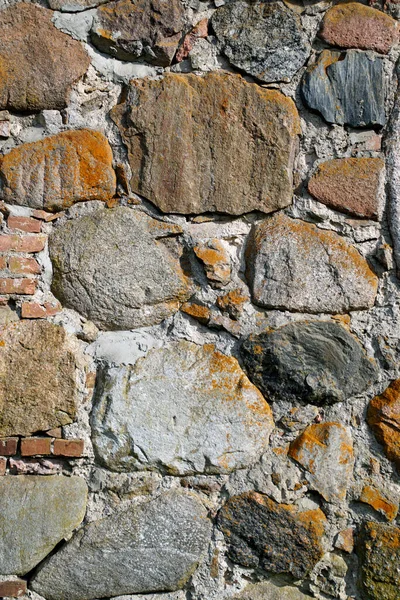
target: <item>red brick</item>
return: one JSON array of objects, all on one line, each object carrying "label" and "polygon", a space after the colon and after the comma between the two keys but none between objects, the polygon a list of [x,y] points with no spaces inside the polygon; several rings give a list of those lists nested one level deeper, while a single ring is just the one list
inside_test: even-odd
[{"label": "red brick", "polygon": [[5,256],[0,256],[0,269],[6,269],[7,267],[7,261]]},{"label": "red brick", "polygon": [[27,583],[25,580],[21,580],[14,580],[4,581],[0,582],[0,597],[6,597],[19,598],[26,594],[27,590]]},{"label": "red brick", "polygon": [[41,272],[41,268],[36,259],[30,257],[26,258],[17,256],[13,256],[9,258],[8,265],[9,269],[12,273],[19,274],[37,274]]},{"label": "red brick", "polygon": [[21,236],[14,234],[2,234],[0,237],[0,252],[11,251],[31,253],[38,252],[44,249],[47,237],[48,236],[36,234]]},{"label": "red brick", "polygon": [[47,302],[42,305],[36,302],[23,302],[21,308],[21,312],[22,318],[29,319],[38,319],[45,318],[56,315],[61,310],[61,306],[58,302],[54,303]]},{"label": "red brick", "polygon": [[84,441],[80,439],[68,439],[70,440],[62,439],[55,439],[54,442],[53,451],[54,455],[58,456],[73,457],[78,457],[82,456],[84,449]]},{"label": "red brick", "polygon": [[0,457],[0,476],[4,476],[6,474],[7,462],[7,458],[4,457]]},{"label": "red brick", "polygon": [[0,278],[0,294],[9,294],[32,295],[35,293],[37,287],[37,283],[36,279],[29,279],[25,278],[19,279],[4,278]]},{"label": "red brick", "polygon": [[0,456],[11,456],[16,454],[17,450],[18,442],[18,438],[3,438],[5,439],[0,439]]},{"label": "red brick", "polygon": [[24,456],[47,455],[51,455],[51,439],[47,437],[32,437],[30,438],[23,438],[21,441],[21,455]]},{"label": "red brick", "polygon": [[56,213],[49,213],[43,210],[34,210],[33,212],[33,216],[38,219],[44,220],[45,222],[49,222],[57,219],[65,215],[65,211],[63,211]]},{"label": "red brick", "polygon": [[9,215],[7,222],[7,226],[11,229],[16,229],[24,232],[31,233],[39,233],[41,230],[42,224],[39,220],[29,217],[17,216]]}]

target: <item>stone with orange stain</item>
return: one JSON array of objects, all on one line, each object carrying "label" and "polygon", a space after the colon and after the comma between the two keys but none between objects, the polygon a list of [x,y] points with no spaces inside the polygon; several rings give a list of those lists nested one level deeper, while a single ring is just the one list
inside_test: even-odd
[{"label": "stone with orange stain", "polygon": [[331,208],[356,216],[377,220],[379,207],[379,200],[378,195],[385,162],[380,158],[345,158],[332,160],[322,163],[309,181],[308,190],[313,196]]},{"label": "stone with orange stain", "polygon": [[250,300],[248,293],[241,289],[237,288],[237,289],[232,290],[223,296],[218,296],[216,303],[219,309],[223,312],[228,313],[231,318],[235,320],[239,318],[242,312],[244,304]]},{"label": "stone with orange stain", "polygon": [[366,522],[363,528],[357,546],[357,551],[360,562],[360,583],[364,597],[370,600],[398,600],[399,596],[400,580],[399,564],[400,558],[400,528],[373,522]]},{"label": "stone with orange stain", "polygon": [[397,515],[399,507],[399,504],[391,499],[379,489],[372,485],[366,484],[363,488],[359,497],[360,502],[367,504],[386,517],[391,522]]},{"label": "stone with orange stain", "polygon": [[186,302],[181,306],[181,311],[197,320],[203,324],[207,324],[211,317],[211,312],[208,307],[195,302]]},{"label": "stone with orange stain", "polygon": [[297,143],[297,136],[301,131],[298,113],[294,102],[277,90],[266,89],[245,80],[240,76],[224,72],[211,72],[202,77],[192,74],[165,74],[164,79],[137,79],[130,82],[127,98],[110,113],[117,124],[127,146],[132,175],[131,185],[133,191],[148,199],[164,212],[186,214],[217,212],[239,215],[255,210],[269,213],[292,203],[293,186],[292,181],[293,162]]},{"label": "stone with orange stain", "polygon": [[399,38],[399,32],[398,23],[390,16],[369,6],[364,5],[358,2],[351,2],[335,5],[325,15],[319,36],[333,46],[345,48],[357,48],[363,50],[373,50],[380,53],[387,54]]},{"label": "stone with orange stain", "polygon": [[247,267],[246,272],[252,291],[254,302],[261,307],[311,313],[345,313],[349,311],[369,308],[373,306],[377,292],[378,280],[363,256],[341,236],[332,231],[324,231],[312,224],[290,218],[280,213],[257,224],[252,230],[246,252]]},{"label": "stone with orange stain", "polygon": [[249,568],[258,568],[275,573],[289,573],[297,579],[303,579],[313,568],[323,555],[321,540],[326,520],[324,513],[319,509],[300,512],[295,505],[279,504],[263,494],[252,492],[248,492],[230,498],[222,508],[218,516],[218,526],[224,534],[228,549],[228,557],[234,562]]},{"label": "stone with orange stain", "polygon": [[348,528],[341,531],[337,534],[335,541],[334,547],[347,553],[352,553],[354,548],[354,528]]},{"label": "stone with orange stain", "polygon": [[393,381],[383,393],[373,398],[368,406],[367,417],[367,421],[379,443],[383,445],[384,452],[388,459],[394,462],[400,472],[400,378]]},{"label": "stone with orange stain", "polygon": [[52,22],[54,12],[33,3],[20,2],[1,11],[0,16],[0,109],[8,109],[20,112],[35,112],[41,110],[60,110],[66,108],[72,85],[84,75],[90,64],[90,60],[81,43],[57,29]]},{"label": "stone with orange stain", "polygon": [[344,501],[352,476],[354,464],[353,443],[351,435],[348,429],[339,423],[326,422],[311,425],[290,445],[289,456],[304,467],[306,474],[306,478],[310,488],[318,492],[329,502],[339,502]]},{"label": "stone with orange stain", "polygon": [[198,259],[203,263],[206,276],[212,285],[217,288],[223,287],[229,283],[231,276],[230,256],[222,241],[214,238],[206,242],[197,244],[194,248],[194,251]]},{"label": "stone with orange stain", "polygon": [[113,155],[107,140],[102,133],[87,129],[66,131],[35,142],[24,144],[13,149],[0,159],[1,196],[7,203],[28,206],[35,209],[44,209],[54,211],[70,207],[77,202],[95,200],[106,201],[114,195],[116,188],[116,178],[112,165]]},{"label": "stone with orange stain", "polygon": [[154,470],[171,475],[185,475],[197,473],[228,473],[255,463],[268,446],[269,436],[273,428],[272,414],[269,406],[255,386],[251,384],[241,369],[236,359],[217,352],[212,345],[198,346],[189,342],[173,342],[161,349],[153,349],[132,367],[106,368],[98,373],[92,418],[93,441],[98,460],[108,468],[118,471]]},{"label": "stone with orange stain", "polygon": [[208,37],[208,18],[203,19],[185,36],[183,41],[176,54],[175,59],[177,63],[181,62],[188,57],[196,42],[196,40]]}]

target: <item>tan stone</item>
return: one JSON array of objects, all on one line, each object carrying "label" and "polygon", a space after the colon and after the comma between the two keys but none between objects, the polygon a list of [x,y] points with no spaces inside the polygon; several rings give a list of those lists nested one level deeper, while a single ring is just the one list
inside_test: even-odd
[{"label": "tan stone", "polygon": [[383,446],[385,455],[396,464],[399,471],[400,469],[400,379],[392,382],[386,390],[381,394],[372,399],[369,405],[367,415],[367,420],[377,439]]},{"label": "tan stone", "polygon": [[337,534],[335,542],[335,548],[343,551],[348,553],[352,553],[354,548],[354,532],[353,528],[348,528],[341,531]]},{"label": "tan stone", "polygon": [[21,2],[0,12],[0,109],[11,109],[17,111],[34,111],[48,109],[60,110],[66,107],[71,86],[84,75],[90,63],[90,59],[79,42],[58,30],[52,23],[53,12],[34,4]]},{"label": "tan stone", "polygon": [[72,206],[75,202],[94,200],[106,201],[114,195],[116,187],[116,179],[112,164],[112,152],[107,140],[100,132],[84,129],[63,132],[36,142],[24,144],[15,148],[0,159],[0,174],[2,182],[1,197],[10,204],[26,205],[35,209],[43,209],[55,211]]},{"label": "tan stone", "polygon": [[164,212],[189,214],[215,211],[232,214],[241,214],[254,210],[270,212],[289,205],[292,200],[292,170],[293,158],[300,126],[297,110],[292,100],[275,90],[269,90],[245,81],[241,76],[217,72],[205,76],[168,74],[161,80],[138,79],[131,82],[127,100],[112,111],[113,118],[118,125],[128,148],[129,159],[132,170],[132,189],[152,202]]},{"label": "tan stone", "polygon": [[337,4],[326,13],[321,29],[320,36],[331,45],[346,48],[358,48],[364,50],[373,50],[387,55],[393,45],[398,41],[399,31],[397,22],[391,17],[378,10],[357,2]]},{"label": "tan stone", "polygon": [[226,249],[220,240],[216,239],[212,239],[205,243],[198,244],[194,247],[194,251],[198,259],[203,263],[206,276],[214,287],[221,287],[229,283],[231,276],[230,257]]},{"label": "tan stone", "polygon": [[0,436],[19,435],[26,435],[67,424],[73,421],[76,411],[75,401],[76,395],[76,365],[74,357],[67,344],[65,330],[46,321],[21,321],[3,328],[0,332]]},{"label": "tan stone", "polygon": [[309,181],[308,190],[313,196],[331,208],[356,216],[377,219],[379,206],[378,201],[379,186],[384,165],[384,161],[380,158],[346,158],[332,160],[322,163]]}]

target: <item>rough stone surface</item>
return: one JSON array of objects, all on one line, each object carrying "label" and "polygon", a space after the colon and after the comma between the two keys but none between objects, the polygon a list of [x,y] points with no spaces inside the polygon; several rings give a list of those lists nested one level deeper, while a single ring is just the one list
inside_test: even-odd
[{"label": "rough stone surface", "polygon": [[343,327],[337,323],[325,321],[291,323],[281,328],[257,335],[251,335],[244,342],[241,348],[241,355],[250,378],[257,387],[262,390],[266,397],[278,401],[282,399],[318,404],[340,402],[364,391],[377,377],[376,365],[368,358],[358,341]]},{"label": "rough stone surface", "polygon": [[69,350],[64,329],[48,322],[22,321],[10,325],[0,330],[0,436],[19,435],[28,435],[70,423],[74,419],[76,412],[76,363],[73,353]]},{"label": "rough stone surface", "polygon": [[316,198],[331,208],[356,216],[377,220],[378,218],[380,184],[384,167],[384,161],[380,158],[345,158],[331,160],[320,164],[316,172],[311,178],[308,185],[309,192]]},{"label": "rough stone surface", "polygon": [[241,369],[236,359],[215,351],[212,345],[202,347],[182,340],[160,349],[152,350],[133,367],[106,370],[98,376],[97,396],[92,418],[93,439],[99,460],[112,470],[128,470],[159,469],[173,475],[228,472],[255,462],[267,447],[273,422],[271,410],[259,391],[250,382]]},{"label": "rough stone surface", "polygon": [[48,600],[88,600],[124,594],[132,594],[156,591],[172,591],[182,588],[195,570],[207,547],[211,530],[206,510],[194,494],[172,491],[137,507],[133,506],[126,510],[88,525],[78,532],[70,542],[48,560],[34,577],[32,583],[32,588]]},{"label": "rough stone surface", "polygon": [[289,456],[295,460],[305,468],[307,480],[310,488],[317,491],[329,502],[337,502],[344,501],[352,476],[354,463],[353,442],[351,435],[348,429],[339,423],[326,423],[312,424],[290,445]]},{"label": "rough stone surface", "polygon": [[398,501],[391,499],[381,490],[371,485],[366,484],[362,489],[358,500],[361,502],[368,505],[391,521],[396,517],[399,509]]},{"label": "rough stone surface", "polygon": [[118,0],[99,7],[95,16],[91,36],[92,41],[101,51],[124,61],[143,59],[153,64],[167,66],[171,63],[180,41],[183,24],[183,7],[180,0]]},{"label": "rough stone surface", "polygon": [[49,5],[53,10],[65,12],[71,12],[73,13],[82,11],[98,6],[107,2],[107,0],[49,0]]},{"label": "rough stone surface", "polygon": [[303,97],[308,107],[321,113],[327,122],[342,125],[347,124],[354,127],[382,126],[386,124],[385,105],[385,87],[383,59],[378,56],[354,50],[349,50],[344,54],[337,51],[324,50],[320,55],[316,63],[307,69],[303,79],[302,88]]},{"label": "rough stone surface", "polygon": [[188,213],[215,211],[232,214],[241,214],[254,210],[270,212],[288,205],[292,200],[292,165],[297,136],[300,131],[299,119],[293,101],[274,90],[267,90],[245,81],[241,76],[224,73],[210,73],[205,76],[168,74],[161,80],[132,80],[126,102],[112,112],[129,150],[129,159],[132,170],[132,189],[158,206],[163,212]]},{"label": "rough stone surface", "polygon": [[1,181],[0,196],[8,203],[28,206],[32,208],[56,211],[67,208],[80,201],[100,200],[105,202],[114,195],[116,187],[116,179],[112,164],[112,152],[107,140],[99,131],[81,130],[63,132],[40,141],[22,145],[12,150],[0,159],[0,177]]},{"label": "rough stone surface", "polygon": [[186,278],[180,267],[178,259],[161,239],[181,232],[179,227],[160,222],[141,212],[126,208],[120,207],[115,209],[101,210],[68,222],[54,232],[50,239],[50,254],[54,268],[53,291],[62,303],[90,319],[99,327],[105,329],[131,329],[160,322],[178,310],[180,301],[185,301],[190,294]]},{"label": "rough stone surface", "polygon": [[382,394],[372,399],[369,405],[367,415],[367,420],[377,439],[383,446],[386,456],[396,464],[399,471],[400,469],[400,380],[394,380]]},{"label": "rough stone surface", "polygon": [[66,107],[71,86],[85,74],[90,62],[89,58],[80,43],[56,29],[51,20],[54,12],[32,4],[22,2],[0,11],[0,29],[2,33],[0,41],[0,109],[8,109],[18,111],[59,110]]},{"label": "rough stone surface", "polygon": [[262,582],[248,585],[239,595],[234,596],[232,600],[311,600],[311,596],[304,594],[297,588],[286,585],[279,586],[274,584],[273,582]]},{"label": "rough stone surface", "polygon": [[228,555],[231,560],[244,566],[253,568],[260,567],[265,570],[275,573],[289,573],[298,579],[305,577],[312,569],[321,557],[323,553],[320,542],[324,529],[325,517],[320,509],[301,512],[293,505],[278,504],[266,496],[255,492],[249,492],[231,498],[222,508],[218,517],[218,525],[224,534],[228,547]]},{"label": "rough stone surface", "polygon": [[86,506],[87,488],[85,481],[78,477],[50,476],[46,477],[34,476],[15,476],[0,478],[0,500],[2,508],[0,522],[0,575],[16,574],[22,575],[30,571],[65,537],[71,534],[84,518]]},{"label": "rough stone surface", "polygon": [[218,39],[222,45],[222,50],[232,65],[250,74],[254,77],[264,82],[289,81],[293,76],[306,62],[310,52],[310,46],[305,33],[302,29],[299,17],[282,3],[262,1],[257,3],[240,1],[228,4],[224,6],[215,12],[211,21],[212,27]]},{"label": "rough stone surface", "polygon": [[358,552],[361,563],[361,572],[360,581],[363,592],[368,600],[397,600],[399,595],[400,577],[398,565],[400,558],[400,529],[394,527],[372,522],[366,522],[358,547]]},{"label": "rough stone surface", "polygon": [[203,264],[206,276],[212,285],[217,288],[222,287],[229,283],[231,276],[230,258],[226,249],[219,239],[213,239],[205,243],[201,243],[194,247],[194,251],[197,257]]},{"label": "rough stone surface", "polygon": [[246,274],[251,286],[254,302],[262,307],[313,313],[341,313],[373,306],[379,281],[362,256],[340,236],[333,232],[320,230],[315,225],[292,219],[282,214],[278,214],[261,222],[253,228],[246,250],[247,266]]},{"label": "rough stone surface", "polygon": [[357,2],[351,2],[347,4],[340,4],[333,7],[326,13],[321,29],[320,36],[329,44],[344,48],[357,48],[363,50],[373,50],[387,55],[393,45],[398,41],[399,33],[397,22],[391,17],[380,11]]}]

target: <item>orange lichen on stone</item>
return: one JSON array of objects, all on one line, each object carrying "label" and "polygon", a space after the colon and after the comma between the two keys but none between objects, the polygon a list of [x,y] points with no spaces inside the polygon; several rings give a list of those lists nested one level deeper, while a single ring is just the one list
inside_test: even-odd
[{"label": "orange lichen on stone", "polygon": [[377,488],[370,485],[365,485],[362,490],[359,500],[361,502],[369,505],[373,508],[378,512],[382,514],[391,522],[397,515],[399,507],[398,503],[393,502],[388,498],[379,490]]},{"label": "orange lichen on stone", "polygon": [[367,413],[367,421],[374,433],[376,438],[383,446],[385,455],[396,464],[398,470],[400,470],[400,379],[393,381],[385,391],[371,400]]},{"label": "orange lichen on stone", "polygon": [[209,321],[211,316],[211,312],[209,308],[194,302],[185,302],[181,307],[181,311],[196,319],[201,323],[205,324]]},{"label": "orange lichen on stone", "polygon": [[221,311],[228,313],[230,317],[234,319],[238,319],[245,303],[249,301],[249,297],[247,293],[240,289],[234,289],[226,294],[217,298],[216,304]]},{"label": "orange lichen on stone", "polygon": [[231,275],[230,258],[229,254],[219,239],[212,239],[205,243],[196,245],[194,251],[198,259],[203,263],[206,276],[215,287],[220,287],[229,283]]}]

